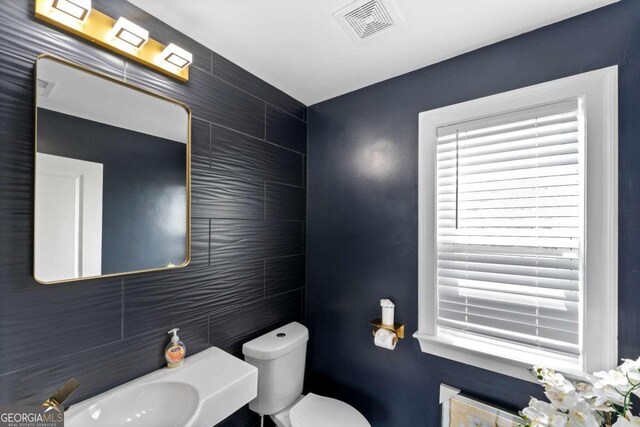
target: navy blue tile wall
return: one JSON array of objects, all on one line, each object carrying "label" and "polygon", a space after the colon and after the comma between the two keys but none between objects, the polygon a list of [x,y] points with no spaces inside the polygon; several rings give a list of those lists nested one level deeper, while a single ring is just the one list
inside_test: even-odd
[{"label": "navy blue tile wall", "polygon": [[267,120],[266,129],[266,140],[298,152],[306,153],[306,136],[307,129],[306,122],[274,107],[267,106],[266,116]]},{"label": "navy blue tile wall", "polygon": [[302,187],[287,185],[267,181],[265,189],[265,217],[269,219],[290,220],[298,220],[303,221],[306,217],[306,190]]},{"label": "navy blue tile wall", "polygon": [[[304,267],[306,106],[123,0],[94,0],[94,7],[112,16],[123,16],[147,28],[162,43],[174,42],[195,54],[189,83],[177,82],[33,19],[34,0],[1,2],[0,11],[0,218],[0,343],[0,397],[0,404],[28,404],[40,402],[69,377],[74,376],[82,383],[71,402],[78,401],[161,367],[167,329],[178,326],[191,354],[216,345],[237,353],[243,342],[291,320],[303,321]],[[32,279],[33,165],[33,68],[37,54],[52,53],[183,101],[193,109],[192,162],[192,265],[180,270],[52,286],[39,285]],[[258,418],[245,408],[224,422],[227,426],[252,426]]]},{"label": "navy blue tile wall", "polygon": [[265,260],[265,296],[275,295],[301,288],[305,281],[305,264],[306,258],[303,254],[294,256],[269,259]]},{"label": "navy blue tile wall", "polygon": [[232,176],[285,183],[299,186],[303,185],[303,172],[304,156],[298,153],[289,150],[285,150],[273,144],[265,144],[263,140],[252,137],[214,124],[211,129],[211,166],[212,170]]},{"label": "navy blue tile wall", "polygon": [[211,341],[218,343],[221,348],[231,353],[241,354],[242,344],[250,339],[259,331],[268,332],[279,325],[284,321],[299,321],[302,302],[302,290],[298,289],[293,291],[280,294],[278,298],[266,299],[249,303],[243,307],[225,307],[212,314],[209,319],[210,331],[209,336]]},{"label": "navy blue tile wall", "polygon": [[[417,330],[418,268],[418,114],[424,111],[612,65],[619,65],[619,148],[620,152],[619,201],[619,356],[636,359],[640,354],[640,296],[638,292],[640,249],[638,211],[640,204],[640,141],[640,1],[624,0],[612,5],[310,107],[309,112],[309,139],[307,317],[310,334],[310,358],[307,369],[311,391],[339,397],[359,408],[374,426],[439,426],[438,387],[442,381],[483,399],[515,409],[525,407],[531,395],[540,397],[541,389],[536,385],[422,353],[411,333]],[[391,297],[396,304],[396,320],[406,323],[408,338],[400,342],[393,352],[373,347],[368,320],[380,315],[379,298]]]}]

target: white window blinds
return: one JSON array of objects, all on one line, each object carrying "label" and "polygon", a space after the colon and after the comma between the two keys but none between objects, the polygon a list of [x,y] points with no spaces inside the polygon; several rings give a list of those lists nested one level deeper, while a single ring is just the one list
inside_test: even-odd
[{"label": "white window blinds", "polygon": [[437,128],[437,326],[441,332],[506,342],[516,345],[559,353],[573,357],[581,356],[580,330],[582,299],[581,250],[584,231],[583,159],[584,127],[579,99],[574,99]]}]

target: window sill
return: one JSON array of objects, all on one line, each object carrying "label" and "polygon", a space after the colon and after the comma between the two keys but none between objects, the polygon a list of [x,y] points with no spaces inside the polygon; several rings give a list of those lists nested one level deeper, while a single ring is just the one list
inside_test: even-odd
[{"label": "window sill", "polygon": [[[506,346],[502,346],[480,343],[474,340],[457,337],[436,336],[418,331],[412,336],[419,341],[422,352],[448,359],[480,368],[527,381],[537,383],[536,379],[528,370],[534,365],[552,368],[567,374],[571,377],[577,379],[584,378],[585,375],[577,363],[569,358],[556,358],[533,351],[526,351],[510,349]],[[482,350],[477,349],[479,345],[485,346]],[[498,355],[509,355],[504,357]]]}]

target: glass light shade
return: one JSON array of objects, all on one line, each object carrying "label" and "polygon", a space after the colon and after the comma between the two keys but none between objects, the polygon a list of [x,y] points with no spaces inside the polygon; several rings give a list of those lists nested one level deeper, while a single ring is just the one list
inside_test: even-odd
[{"label": "glass light shade", "polygon": [[53,8],[73,17],[83,22],[89,14],[91,10],[91,0],[53,0],[52,5]]},{"label": "glass light shade", "polygon": [[193,60],[193,55],[189,52],[172,43],[163,50],[162,55],[162,59],[168,63],[181,69],[189,65]]},{"label": "glass light shade", "polygon": [[143,28],[126,19],[121,17],[119,18],[114,27],[114,37],[136,48],[142,47],[149,39],[149,32]]}]

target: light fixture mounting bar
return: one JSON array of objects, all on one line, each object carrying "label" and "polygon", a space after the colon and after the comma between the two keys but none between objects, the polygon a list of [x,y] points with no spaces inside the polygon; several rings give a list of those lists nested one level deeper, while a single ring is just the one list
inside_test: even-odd
[{"label": "light fixture mounting bar", "polygon": [[51,6],[51,0],[35,0],[35,17],[68,32],[92,42],[161,73],[184,82],[189,81],[189,67],[180,68],[167,64],[162,55],[166,46],[151,38],[138,49],[122,49],[113,43],[113,30],[117,20],[93,8],[84,21],[72,22],[63,21],[56,19]]}]

